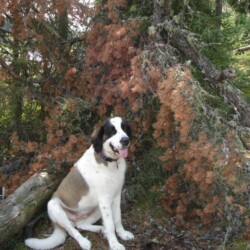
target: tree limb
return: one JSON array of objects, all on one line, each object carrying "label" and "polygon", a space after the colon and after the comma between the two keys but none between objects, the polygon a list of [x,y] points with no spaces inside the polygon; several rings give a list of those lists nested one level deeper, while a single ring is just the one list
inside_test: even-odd
[{"label": "tree limb", "polygon": [[236,49],[235,52],[237,54],[243,53],[249,50],[250,50],[250,45],[242,47]]}]

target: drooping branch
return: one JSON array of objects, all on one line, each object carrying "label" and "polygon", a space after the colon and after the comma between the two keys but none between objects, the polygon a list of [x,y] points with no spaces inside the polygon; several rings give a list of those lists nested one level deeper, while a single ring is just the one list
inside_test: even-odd
[{"label": "drooping branch", "polygon": [[210,61],[203,54],[199,52],[194,43],[189,36],[188,32],[184,31],[170,23],[171,22],[167,22],[160,26],[163,31],[167,32],[169,37],[172,44],[176,47],[190,60],[200,69],[208,80],[208,82],[212,87],[216,87],[219,91],[219,92],[235,110],[235,111],[239,113],[242,124],[247,127],[250,127],[250,108],[249,104],[245,101],[238,90],[230,84],[229,79],[222,77],[223,72],[218,71]]}]

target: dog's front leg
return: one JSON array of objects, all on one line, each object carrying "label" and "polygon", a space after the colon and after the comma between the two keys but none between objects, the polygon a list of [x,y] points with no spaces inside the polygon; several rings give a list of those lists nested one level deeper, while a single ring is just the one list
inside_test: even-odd
[{"label": "dog's front leg", "polygon": [[112,206],[113,218],[114,219],[115,229],[119,237],[123,240],[130,240],[134,239],[134,235],[130,232],[125,230],[122,224],[121,219],[121,205],[120,207],[121,199],[121,193],[114,198]]},{"label": "dog's front leg", "polygon": [[104,233],[108,241],[110,249],[113,250],[125,250],[125,247],[121,244],[119,243],[115,234],[115,227],[113,219],[111,199],[103,199],[99,201],[100,211],[101,211],[104,228]]}]

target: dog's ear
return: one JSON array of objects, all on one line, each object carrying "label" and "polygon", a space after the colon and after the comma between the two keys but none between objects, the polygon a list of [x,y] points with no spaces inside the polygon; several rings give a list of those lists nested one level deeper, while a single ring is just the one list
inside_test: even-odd
[{"label": "dog's ear", "polygon": [[94,131],[92,135],[91,141],[93,145],[94,149],[96,153],[100,153],[102,151],[103,145],[104,128],[104,126],[102,126],[98,129],[94,130]]},{"label": "dog's ear", "polygon": [[122,126],[122,128],[126,134],[127,134],[131,141],[132,137],[132,130],[130,125],[125,121],[123,121]]}]

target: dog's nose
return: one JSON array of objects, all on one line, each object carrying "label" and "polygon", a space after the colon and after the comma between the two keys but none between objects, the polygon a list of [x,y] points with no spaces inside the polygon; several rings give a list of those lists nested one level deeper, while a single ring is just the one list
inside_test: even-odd
[{"label": "dog's nose", "polygon": [[129,138],[130,137],[122,137],[120,141],[121,145],[124,146],[128,146],[130,141]]}]

